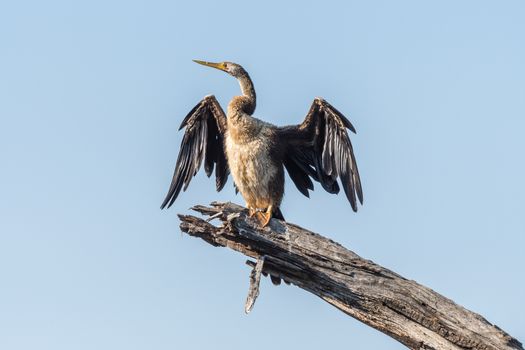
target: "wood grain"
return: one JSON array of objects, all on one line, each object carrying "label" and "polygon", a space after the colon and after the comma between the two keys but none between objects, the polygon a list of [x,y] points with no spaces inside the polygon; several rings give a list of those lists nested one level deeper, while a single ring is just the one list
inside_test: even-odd
[{"label": "wood grain", "polygon": [[[212,206],[194,206],[193,210],[210,217],[208,221],[191,215],[180,215],[182,231],[199,238],[214,246],[228,247],[258,261],[257,268],[264,274],[270,274],[275,284],[281,279],[310,292],[349,315],[399,341],[411,349],[462,349],[491,350],[524,349],[520,342],[481,316],[464,308],[427,287],[405,278],[388,269],[363,258],[334,241],[293,224],[273,219],[268,227],[260,228],[257,222],[248,217],[245,208],[231,203],[212,203]],[[252,308],[258,293],[260,271],[252,271],[252,281],[247,302],[247,311]],[[210,223],[214,218],[219,221],[217,226]],[[249,262],[255,269],[256,263]]]}]

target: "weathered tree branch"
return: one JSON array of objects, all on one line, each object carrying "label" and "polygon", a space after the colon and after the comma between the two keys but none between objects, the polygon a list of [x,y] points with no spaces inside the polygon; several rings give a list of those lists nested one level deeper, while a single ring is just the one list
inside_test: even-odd
[{"label": "weathered tree branch", "polygon": [[[520,342],[479,315],[468,310],[428,288],[361,257],[333,241],[295,225],[273,219],[269,227],[261,229],[256,222],[247,216],[244,208],[230,203],[212,203],[212,207],[197,206],[192,209],[210,217],[207,221],[193,216],[180,215],[182,231],[200,238],[213,245],[228,247],[257,260],[257,264],[249,262],[254,267],[250,279],[250,288],[245,310],[249,312],[257,296],[260,274],[270,274],[274,283],[282,279],[314,294],[351,316],[399,341],[411,349],[481,349],[485,350],[506,349],[524,349]],[[221,225],[215,226],[208,222],[213,219],[220,219]]]}]

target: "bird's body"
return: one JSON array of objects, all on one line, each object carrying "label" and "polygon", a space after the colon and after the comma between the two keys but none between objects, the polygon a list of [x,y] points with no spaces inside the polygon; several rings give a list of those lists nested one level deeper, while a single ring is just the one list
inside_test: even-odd
[{"label": "bird's body", "polygon": [[284,192],[284,171],[282,161],[282,157],[276,144],[276,127],[270,124],[248,115],[237,116],[245,112],[228,108],[228,129],[225,139],[225,151],[228,164],[236,186],[246,202],[248,208],[258,209],[279,208]]},{"label": "bird's body", "polygon": [[339,178],[353,209],[357,211],[356,196],[362,204],[361,184],[353,151],[346,129],[355,130],[349,121],[338,111],[322,98],[315,99],[303,123],[295,126],[278,127],[253,117],[256,104],[256,97],[253,84],[247,72],[239,65],[229,62],[215,63],[196,61],[198,63],[216,68],[227,72],[238,79],[242,94],[231,99],[225,114],[213,95],[209,95],[193,108],[183,121],[181,127],[186,129],[170,189],[161,207],[170,206],[177,197],[182,188],[186,189],[191,179],[197,172],[203,160],[206,173],[210,176],[215,166],[217,191],[221,191],[231,171],[235,186],[244,198],[251,216],[256,215],[263,226],[267,225],[272,217],[283,219],[280,207],[284,192],[284,169],[286,169],[297,188],[306,196],[313,187],[312,179],[321,183],[324,189],[331,193],[339,193],[339,186],[336,180]]}]

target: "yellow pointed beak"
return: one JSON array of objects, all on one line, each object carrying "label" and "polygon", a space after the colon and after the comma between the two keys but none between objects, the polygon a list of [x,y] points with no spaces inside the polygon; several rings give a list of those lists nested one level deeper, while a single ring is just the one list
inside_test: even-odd
[{"label": "yellow pointed beak", "polygon": [[223,62],[219,63],[208,62],[206,61],[196,60],[192,60],[196,63],[206,66],[211,67],[224,71],[226,71],[226,66]]}]

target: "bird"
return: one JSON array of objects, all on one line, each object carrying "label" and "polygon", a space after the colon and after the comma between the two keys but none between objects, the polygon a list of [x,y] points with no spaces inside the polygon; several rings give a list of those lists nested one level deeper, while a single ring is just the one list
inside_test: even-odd
[{"label": "bird", "polygon": [[345,116],[320,96],[315,98],[302,124],[279,127],[254,117],[256,105],[256,95],[253,82],[245,69],[239,64],[226,61],[218,63],[198,60],[192,60],[198,64],[217,69],[236,78],[240,86],[241,94],[232,98],[225,113],[214,95],[207,95],[189,112],[178,129],[185,129],[170,187],[160,209],[169,208],[177,198],[181,190],[185,191],[203,163],[206,175],[210,177],[215,169],[216,191],[222,191],[231,172],[236,192],[240,192],[245,201],[249,216],[254,216],[262,227],[267,226],[272,218],[285,220],[280,207],[284,193],[285,170],[299,191],[307,197],[314,188],[314,181],[320,183],[323,189],[335,195],[340,191],[338,179],[354,212],[358,211],[358,202],[363,205],[363,192],[358,168],[348,130],[356,134],[355,128]]}]

